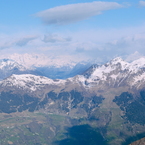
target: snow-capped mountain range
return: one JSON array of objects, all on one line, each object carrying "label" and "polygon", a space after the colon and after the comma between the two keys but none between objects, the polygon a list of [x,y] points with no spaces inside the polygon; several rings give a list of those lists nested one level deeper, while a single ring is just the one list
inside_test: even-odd
[{"label": "snow-capped mountain range", "polygon": [[30,69],[34,67],[34,68],[37,67],[42,67],[46,66],[60,68],[64,66],[68,66],[68,67],[72,68],[78,63],[82,61],[82,60],[78,58],[74,60],[75,59],[73,59],[69,56],[47,56],[43,54],[30,54],[24,53],[26,54],[21,54],[13,53],[15,54],[7,55],[2,55],[1,54],[0,59],[5,59],[5,58],[13,60],[20,64],[22,64],[25,68]]},{"label": "snow-capped mountain range", "polygon": [[[2,62],[4,62],[6,60],[8,61],[4,64],[0,64],[1,69],[2,69],[5,73],[7,70],[4,71],[5,68],[9,69],[9,70],[13,69],[11,65],[10,67],[10,62],[12,65],[15,61],[16,69],[17,67],[19,71],[20,66],[23,67],[23,70],[31,71],[35,71],[35,74],[39,74],[40,75],[45,76],[52,79],[66,79],[66,78],[75,76],[75,75],[83,73],[87,68],[91,66],[93,62],[88,61],[84,61],[77,59],[76,60],[78,61],[75,61],[67,56],[55,57],[49,56],[49,57],[42,54],[14,54],[10,55],[0,56]],[[1,75],[1,79],[9,76],[11,75]],[[6,67],[4,68],[2,68],[5,64]],[[14,72],[14,74],[19,74],[20,73],[16,73]],[[13,73],[9,73],[12,74],[13,74]],[[8,63],[9,61],[9,65]],[[14,65],[12,66],[14,67]],[[5,59],[6,58],[8,59]]]},{"label": "snow-capped mountain range", "polygon": [[[13,129],[8,127],[10,123],[8,119],[5,117],[17,116],[15,115],[22,116],[22,122],[17,118],[13,121],[17,120],[22,124],[23,129],[26,125],[26,131],[36,128],[41,130],[43,124],[48,124],[51,128],[47,130],[54,130],[49,134],[57,134],[56,127],[60,132],[60,127],[58,122],[63,124],[61,125],[65,127],[72,125],[72,126],[87,123],[92,126],[96,125],[97,126],[107,141],[112,134],[110,145],[121,145],[124,140],[130,136],[133,136],[139,133],[144,133],[145,127],[145,81],[145,57],[139,57],[136,60],[130,61],[123,60],[121,57],[117,57],[102,65],[96,64],[86,66],[85,64],[84,71],[81,63],[76,64],[73,69],[72,76],[65,79],[51,79],[45,76],[33,73],[35,69],[28,72],[28,68],[21,65],[15,61],[7,59],[1,61],[0,71],[11,72],[6,78],[0,81],[0,113],[3,115],[4,123],[7,119],[6,125],[7,129]],[[37,125],[36,121],[28,124],[24,124],[25,118],[27,123],[29,120],[24,115],[26,114],[30,119],[31,115],[33,120],[35,115],[39,117]],[[22,132],[21,124],[16,124],[15,126],[13,122],[11,125]],[[54,73],[59,70],[64,68],[66,66],[63,66],[58,69],[53,69]],[[69,117],[59,122],[61,116]],[[55,122],[54,118],[56,118],[56,126],[51,122]],[[43,133],[43,131],[39,131],[39,135]],[[7,136],[12,133],[8,131]],[[47,140],[49,136],[44,132],[46,135]],[[48,117],[44,120],[44,116]],[[35,130],[31,133],[35,134]],[[81,69],[82,73],[79,73]],[[34,115],[30,114],[34,112]],[[42,113],[46,114],[42,116]]]},{"label": "snow-capped mountain range", "polygon": [[118,57],[103,65],[94,65],[92,66],[86,71],[81,75],[77,75],[73,77],[69,78],[65,80],[55,80],[55,81],[46,77],[38,76],[30,74],[14,75],[11,76],[1,81],[1,86],[14,87],[14,86],[18,88],[25,89],[29,89],[32,91],[34,91],[40,88],[48,86],[55,85],[53,86],[62,85],[68,85],[69,83],[73,84],[75,83],[86,88],[107,86],[112,87],[127,86],[136,88],[140,88],[144,86],[145,82],[145,58],[143,57],[136,60],[130,63],[123,60],[119,57]]},{"label": "snow-capped mountain range", "polygon": [[[143,84],[141,82],[145,83],[145,58],[143,57],[136,60],[130,63],[127,62],[123,60],[119,57],[116,58],[105,64],[97,67],[91,68],[86,72],[85,71],[84,75],[87,79],[84,81],[88,84],[86,85],[92,85],[97,84],[101,85],[103,84],[111,86],[117,86],[126,85],[139,87],[139,86]],[[92,73],[89,73],[90,72]]]}]

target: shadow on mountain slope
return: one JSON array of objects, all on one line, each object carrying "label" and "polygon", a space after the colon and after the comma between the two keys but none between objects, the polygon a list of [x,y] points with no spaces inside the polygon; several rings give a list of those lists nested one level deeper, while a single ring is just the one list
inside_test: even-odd
[{"label": "shadow on mountain slope", "polygon": [[107,145],[107,143],[104,139],[102,135],[99,132],[95,131],[97,130],[88,125],[81,125],[79,126],[74,126],[70,128],[67,129],[67,133],[66,134],[67,138],[60,141],[56,142],[57,145]]}]

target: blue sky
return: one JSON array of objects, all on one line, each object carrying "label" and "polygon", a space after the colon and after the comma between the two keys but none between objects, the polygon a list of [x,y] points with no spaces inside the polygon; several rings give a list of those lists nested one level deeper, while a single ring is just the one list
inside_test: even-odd
[{"label": "blue sky", "polygon": [[1,9],[0,18],[0,54],[25,53],[40,53],[48,55],[61,56],[65,55],[76,58],[77,57],[84,59],[97,59],[99,60],[108,58],[109,59],[116,56],[124,55],[128,55],[137,51],[140,53],[145,55],[145,1],[131,0],[113,0],[103,1],[81,0],[60,0],[62,1],[55,0],[51,1],[45,0],[12,0],[14,1],[6,0],[4,1],[0,0],[0,11]]}]

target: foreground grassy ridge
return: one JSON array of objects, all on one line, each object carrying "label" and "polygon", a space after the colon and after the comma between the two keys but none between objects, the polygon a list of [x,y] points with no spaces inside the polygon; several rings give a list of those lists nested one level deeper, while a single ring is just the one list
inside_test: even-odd
[{"label": "foreground grassy ridge", "polygon": [[[1,114],[0,119],[0,144],[3,145],[13,144],[16,145],[28,145],[28,144],[32,145],[36,144],[43,145],[61,144],[62,142],[60,141],[65,141],[65,140],[68,136],[67,137],[68,131],[69,128],[72,129],[75,124],[79,127],[83,126],[83,124],[89,124],[95,126],[94,122],[90,122],[85,118],[71,118],[67,116],[65,116],[54,114],[48,114],[36,112],[34,113],[27,112],[23,112],[21,113],[14,113],[10,115],[5,114]],[[83,136],[87,133],[83,132]],[[82,133],[81,132],[77,135],[81,135]],[[92,131],[94,130],[95,132],[94,128]]]},{"label": "foreground grassy ridge", "polygon": [[65,118],[65,116],[57,115],[53,114],[37,113],[24,112],[22,113],[14,113],[10,115],[6,114],[1,114],[0,117],[0,144],[2,145],[6,145],[10,144],[19,145],[19,144],[24,145],[31,144],[33,145],[39,143],[37,144],[42,144],[44,145],[50,143],[57,134],[61,133],[64,129],[63,130],[64,125],[67,125],[66,121],[64,124]]}]

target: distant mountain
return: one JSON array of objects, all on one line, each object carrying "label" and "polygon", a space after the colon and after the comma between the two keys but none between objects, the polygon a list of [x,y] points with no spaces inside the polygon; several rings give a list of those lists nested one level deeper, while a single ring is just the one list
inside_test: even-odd
[{"label": "distant mountain", "polygon": [[44,76],[45,76],[52,79],[65,79],[76,76],[76,75],[80,75],[81,74],[89,68],[92,64],[93,63],[87,62],[81,62],[79,63],[78,63],[72,67],[73,66],[64,66],[66,65],[59,67],[59,68],[54,65],[55,66],[47,66],[39,67],[35,67],[35,71],[36,70],[42,73],[43,75]]},{"label": "distant mountain", "polygon": [[15,61],[10,59],[1,59],[0,62],[0,80],[1,80],[10,76],[13,74],[32,74],[41,75],[41,73],[36,70],[32,69],[27,69],[22,65],[21,65]]},{"label": "distant mountain", "polygon": [[[93,65],[84,72],[82,73],[86,68],[86,66],[82,64],[77,64],[71,72],[73,77],[63,81],[69,81],[73,83],[76,82],[77,84],[77,82],[84,86],[84,88],[91,87],[89,88],[93,87],[92,88],[97,86],[98,88],[101,87],[115,87],[128,86],[131,88],[138,89],[143,87],[145,82],[145,58],[141,58],[130,63],[126,62],[120,58],[118,57],[103,65]],[[37,79],[35,79],[35,75],[13,75],[9,78],[4,80],[5,81],[11,79],[11,80],[15,80],[19,79],[19,78],[23,80],[25,77],[32,78],[32,81],[38,80],[38,76],[37,77],[36,75]],[[44,84],[46,83],[43,83],[43,80],[48,80],[45,82],[49,82],[50,79],[44,77],[40,77],[39,80],[44,79],[42,80],[42,84]],[[81,74],[83,75],[78,75],[74,76],[75,73]],[[24,72],[24,68],[19,69],[23,72]],[[52,69],[53,74],[57,73],[56,72]],[[46,71],[42,71],[43,74]],[[60,73],[62,72],[58,72],[58,74]],[[16,84],[12,84],[13,86]],[[9,68],[8,65],[7,68]],[[69,76],[71,74],[70,72]],[[17,86],[19,84],[18,82]],[[31,84],[34,85],[34,83]],[[53,82],[52,80],[51,83]],[[74,74],[73,72],[74,70]]]},{"label": "distant mountain", "polygon": [[135,51],[135,52],[125,57],[125,59],[127,62],[131,62],[138,59],[145,57],[137,51]]},{"label": "distant mountain", "polygon": [[[5,56],[1,56],[1,58],[7,58],[7,60],[13,60],[13,62],[17,63],[17,65],[21,64],[25,70],[29,71],[28,70],[32,72],[32,70],[36,73],[31,73],[33,74],[37,74],[53,79],[65,79],[77,75],[81,74],[91,66],[93,62],[87,61],[89,60],[83,61],[79,60],[73,61],[72,59],[65,56],[56,58],[58,57],[47,56],[39,54],[11,54],[13,55]],[[3,76],[3,74],[2,74],[2,78],[4,78],[9,75],[7,75]],[[15,72],[13,72],[9,74],[15,74]],[[16,74],[18,74],[17,72]]]},{"label": "distant mountain", "polygon": [[74,62],[74,59],[70,57],[63,55],[65,56],[49,56],[42,54],[30,54],[24,53],[26,54],[21,54],[13,53],[15,54],[0,56],[1,59],[8,58],[6,59],[11,59],[24,66],[26,67],[24,68],[40,67],[44,67],[46,66],[60,68],[64,66],[70,67],[71,68],[73,67],[78,63],[82,61],[80,58],[77,58]]}]

